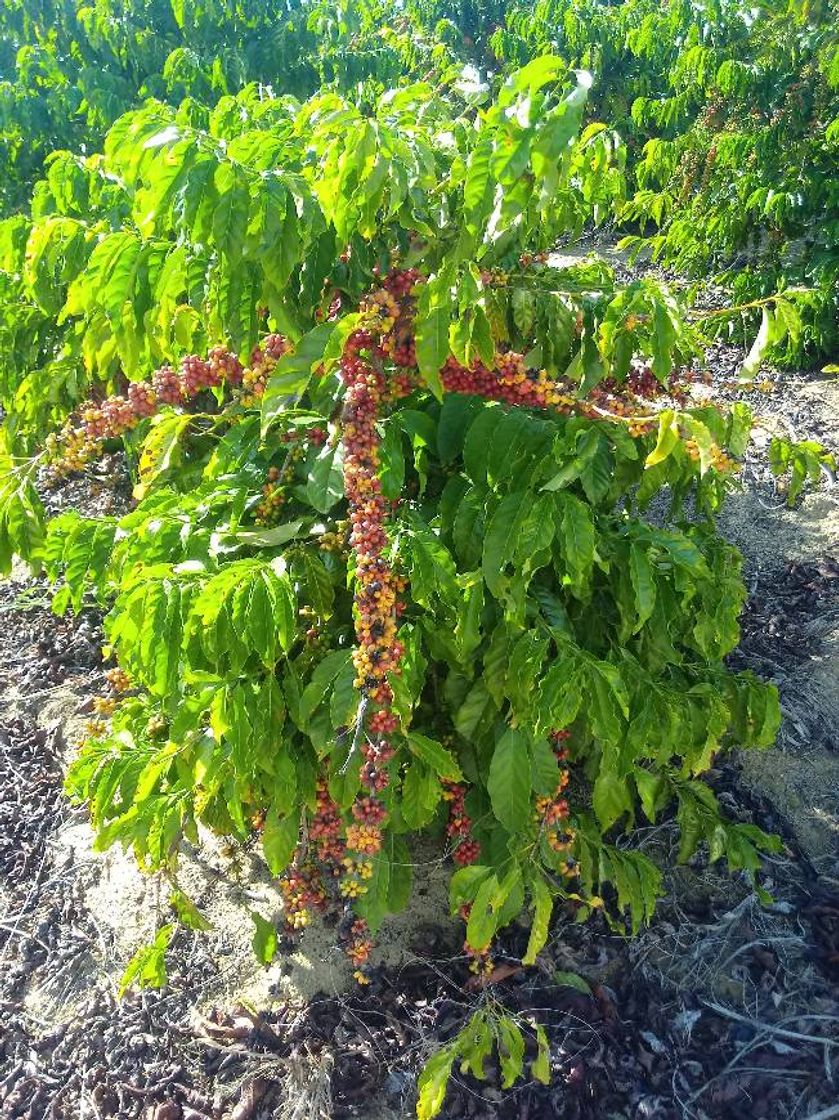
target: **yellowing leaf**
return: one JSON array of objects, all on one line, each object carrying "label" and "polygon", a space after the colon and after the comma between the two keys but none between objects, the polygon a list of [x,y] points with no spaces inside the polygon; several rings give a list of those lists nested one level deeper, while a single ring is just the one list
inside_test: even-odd
[{"label": "yellowing leaf", "polygon": [[645,467],[649,468],[667,459],[679,442],[679,431],[675,413],[672,409],[666,409],[659,415],[659,426],[657,442],[655,447],[648,455],[645,461]]},{"label": "yellowing leaf", "polygon": [[143,444],[140,456],[139,471],[143,486],[144,492],[156,477],[177,463],[180,451],[180,440],[192,420],[191,415],[176,413],[162,413],[153,419],[151,428]]}]

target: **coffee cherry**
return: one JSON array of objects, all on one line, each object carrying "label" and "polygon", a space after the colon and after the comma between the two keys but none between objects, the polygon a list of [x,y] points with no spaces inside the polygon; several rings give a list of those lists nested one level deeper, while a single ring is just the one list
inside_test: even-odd
[{"label": "coffee cherry", "polygon": [[464,840],[455,848],[452,854],[453,861],[460,865],[465,866],[477,862],[480,856],[480,846],[478,842],[474,840]]},{"label": "coffee cherry", "polygon": [[184,398],[181,381],[170,365],[159,368],[152,376],[152,386],[159,401],[164,404],[175,405],[181,404]]},{"label": "coffee cherry", "polygon": [[243,368],[236,355],[223,346],[215,346],[210,351],[207,362],[211,386],[216,386],[224,383],[235,386],[241,383],[243,372]]},{"label": "coffee cherry", "polygon": [[152,416],[157,410],[159,402],[157,395],[152,385],[144,382],[133,382],[128,386],[127,393],[128,403],[136,419],[142,419]]},{"label": "coffee cherry", "polygon": [[353,802],[352,813],[356,820],[368,825],[379,825],[387,815],[384,805],[373,797],[363,797]]},{"label": "coffee cherry", "polygon": [[326,893],[324,889],[320,872],[312,863],[303,861],[299,867],[292,867],[279,878],[279,886],[283,897],[286,927],[291,932],[304,928],[310,923],[313,911],[322,910],[326,902]]},{"label": "coffee cherry", "polygon": [[119,667],[115,667],[105,671],[105,677],[109,685],[113,691],[119,693],[127,691],[131,686],[130,678],[123,668]]},{"label": "coffee cherry", "polygon": [[180,381],[183,394],[187,399],[191,399],[204,389],[209,387],[214,383],[209,364],[197,355],[186,355],[181,362],[181,368]]},{"label": "coffee cherry", "polygon": [[373,855],[380,851],[382,844],[382,833],[378,827],[371,825],[348,825],[346,831],[346,843],[347,849],[365,854]]}]

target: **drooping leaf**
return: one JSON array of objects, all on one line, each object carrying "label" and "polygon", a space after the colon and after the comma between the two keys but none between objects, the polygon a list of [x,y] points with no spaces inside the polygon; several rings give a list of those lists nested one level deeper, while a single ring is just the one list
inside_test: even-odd
[{"label": "drooping leaf", "polygon": [[508,728],[497,742],[493,753],[487,786],[495,816],[511,834],[524,829],[530,819],[531,807],[531,767],[528,737],[521,729]]}]

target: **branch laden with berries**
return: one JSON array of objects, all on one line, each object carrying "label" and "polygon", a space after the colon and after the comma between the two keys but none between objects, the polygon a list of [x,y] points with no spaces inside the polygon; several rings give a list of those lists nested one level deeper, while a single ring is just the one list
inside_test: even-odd
[{"label": "branch laden with berries", "polygon": [[[9,462],[4,524],[10,548],[47,569],[59,612],[101,602],[118,703],[109,697],[68,776],[72,796],[88,803],[101,846],[119,841],[132,848],[142,868],[171,877],[178,921],[200,921],[176,885],[181,841],[199,842],[199,825],[246,843],[258,836],[267,865],[280,882],[289,933],[331,907],[357,979],[368,980],[381,922],[410,901],[413,838],[428,833],[452,862],[450,909],[466,921],[464,960],[484,973],[508,923],[524,917],[532,926],[525,964],[544,947],[556,902],[581,915],[603,909],[618,928],[635,929],[652,914],[661,873],[621,832],[671,812],[682,831],[681,859],[706,842],[712,855],[756,875],[773,840],[751,826],[727,823],[702,775],[725,745],[766,746],[780,718],[775,692],[749,675],[727,669],[744,593],[737,552],[719,538],[713,522],[749,437],[750,417],[741,405],[726,411],[695,397],[690,364],[698,339],[672,294],[647,280],[621,288],[599,263],[558,270],[543,258],[547,242],[593,209],[610,186],[609,151],[601,131],[578,134],[586,83],[567,89],[564,65],[547,57],[509,79],[495,103],[480,109],[412,88],[385,97],[375,122],[361,122],[333,95],[278,117],[273,148],[289,155],[279,178],[257,175],[245,230],[264,229],[267,180],[290,206],[269,228],[297,234],[279,277],[246,234],[251,322],[267,333],[208,342],[208,358],[172,352],[186,320],[199,335],[209,329],[181,305],[145,317],[144,347],[171,362],[118,393],[83,402],[40,457]],[[66,513],[42,527],[36,490],[67,471],[92,470],[99,452],[123,445],[137,469],[136,506],[119,520]],[[205,163],[243,154],[243,145],[168,144],[141,116],[119,128],[121,162],[143,178],[166,148],[168,177],[192,145]],[[114,281],[100,260],[74,281],[78,330],[99,338],[101,297]],[[130,973],[159,982],[168,925]],[[274,920],[256,913],[256,948],[269,961],[278,947]],[[670,512],[653,525],[643,511],[665,493]],[[346,141],[348,126],[362,130],[362,150]],[[183,219],[186,194],[172,211],[173,230]],[[241,267],[228,261],[227,292]]]}]

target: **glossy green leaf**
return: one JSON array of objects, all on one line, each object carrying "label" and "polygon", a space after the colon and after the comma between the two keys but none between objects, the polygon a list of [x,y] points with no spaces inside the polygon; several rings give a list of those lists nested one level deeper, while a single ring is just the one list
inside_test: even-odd
[{"label": "glossy green leaf", "polygon": [[497,742],[492,757],[487,785],[495,816],[510,833],[515,833],[525,828],[529,821],[531,812],[531,768],[528,735],[520,729],[508,728]]}]

